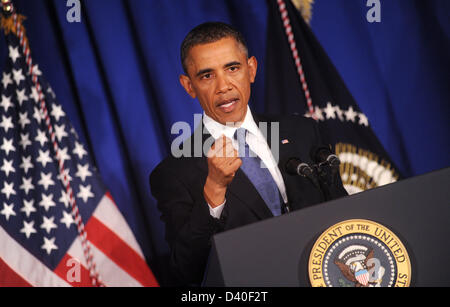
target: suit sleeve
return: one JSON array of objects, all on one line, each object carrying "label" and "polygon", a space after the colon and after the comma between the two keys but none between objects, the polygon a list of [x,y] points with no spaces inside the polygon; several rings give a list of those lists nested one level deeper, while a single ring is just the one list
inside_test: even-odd
[{"label": "suit sleeve", "polygon": [[158,204],[158,208],[162,214],[161,218],[165,224],[166,238],[169,244],[171,252],[170,257],[170,267],[180,281],[184,284],[191,284],[196,285],[201,283],[209,254],[212,236],[217,232],[221,230],[221,222],[211,216],[206,202],[203,198],[200,200],[195,200],[188,186],[172,171],[168,168],[161,167],[157,167],[152,173],[150,177],[150,184],[152,193],[157,200]]}]

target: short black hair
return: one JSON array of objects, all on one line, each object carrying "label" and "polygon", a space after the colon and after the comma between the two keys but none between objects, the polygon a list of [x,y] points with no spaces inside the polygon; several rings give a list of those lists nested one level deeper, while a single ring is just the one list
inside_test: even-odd
[{"label": "short black hair", "polygon": [[226,23],[220,22],[206,22],[197,26],[190,31],[184,39],[181,45],[180,52],[181,59],[181,63],[184,71],[187,75],[187,69],[185,61],[191,48],[198,45],[212,43],[224,38],[228,37],[232,37],[245,48],[245,51],[248,57],[248,50],[246,42],[242,34],[234,28]]}]

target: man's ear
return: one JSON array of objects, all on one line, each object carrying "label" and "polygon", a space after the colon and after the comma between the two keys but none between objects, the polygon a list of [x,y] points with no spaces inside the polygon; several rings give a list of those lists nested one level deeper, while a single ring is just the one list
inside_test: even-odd
[{"label": "man's ear", "polygon": [[192,83],[190,79],[187,75],[180,75],[179,80],[181,84],[185,90],[192,98],[196,98],[196,94],[192,86]]},{"label": "man's ear", "polygon": [[256,75],[257,69],[257,61],[255,57],[253,56],[248,59],[248,66],[250,82],[253,83],[254,83]]}]

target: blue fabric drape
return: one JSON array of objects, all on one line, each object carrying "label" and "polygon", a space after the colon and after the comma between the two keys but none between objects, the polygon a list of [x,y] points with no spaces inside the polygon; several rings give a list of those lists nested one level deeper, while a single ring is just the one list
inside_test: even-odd
[{"label": "blue fabric drape", "polygon": [[[179,84],[178,77],[182,70],[179,58],[179,45],[189,30],[201,22],[215,20],[231,23],[241,30],[248,41],[250,53],[258,59],[258,72],[250,104],[256,112],[264,112],[264,62],[266,45],[267,1],[243,0],[97,0],[81,1],[81,23],[69,23],[66,18],[68,8],[65,0],[15,0],[18,12],[28,17],[25,23],[33,57],[49,82],[79,135],[87,146],[104,181],[132,229],[161,285],[165,284],[167,274],[164,263],[168,248],[164,240],[164,229],[154,200],[150,194],[148,179],[150,172],[170,151],[170,143],[177,136],[171,134],[171,126],[178,121],[186,121],[193,129],[195,113],[202,113],[199,104],[188,96]],[[382,1],[382,23],[370,25],[365,18],[368,8],[362,0],[330,1],[316,0],[313,11],[312,28],[336,66],[360,107],[368,116],[374,130],[390,155],[406,176],[411,176],[447,166],[450,155],[450,137],[449,46],[450,24],[448,16],[449,2],[445,0],[422,1],[414,0]],[[3,45],[0,51],[0,67],[8,54]]]},{"label": "blue fabric drape", "polygon": [[405,176],[417,175],[447,166],[450,155],[450,25],[450,2],[443,0],[424,1],[416,0],[381,1],[381,23],[369,23],[366,18],[368,10],[367,1],[316,1],[311,27],[331,58],[363,112],[367,115],[372,127],[390,155]]}]

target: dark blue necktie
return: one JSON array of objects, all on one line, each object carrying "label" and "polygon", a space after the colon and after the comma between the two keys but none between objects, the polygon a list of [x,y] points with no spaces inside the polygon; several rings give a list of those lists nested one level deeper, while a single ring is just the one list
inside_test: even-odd
[{"label": "dark blue necktie", "polygon": [[239,147],[239,156],[242,160],[242,164],[240,168],[246,175],[256,188],[260,195],[274,215],[277,216],[281,214],[281,202],[278,188],[271,174],[262,161],[256,154],[251,151],[246,141],[246,136],[247,130],[244,128],[238,128],[235,133],[235,139],[237,140]]}]

